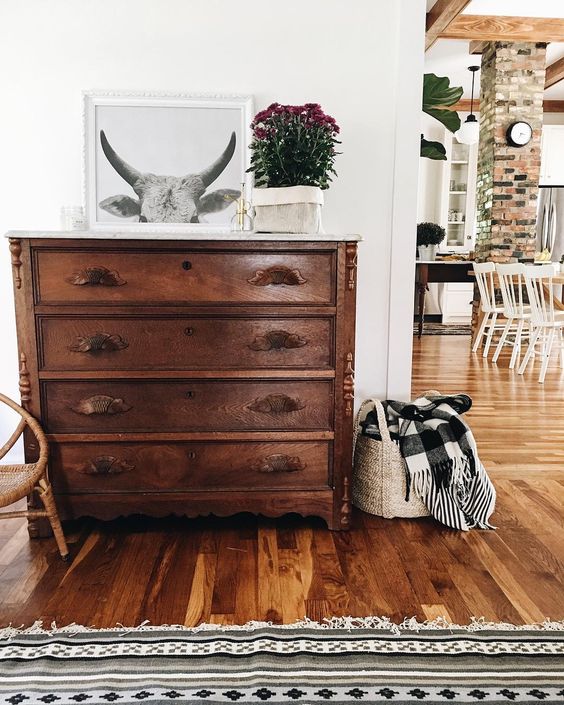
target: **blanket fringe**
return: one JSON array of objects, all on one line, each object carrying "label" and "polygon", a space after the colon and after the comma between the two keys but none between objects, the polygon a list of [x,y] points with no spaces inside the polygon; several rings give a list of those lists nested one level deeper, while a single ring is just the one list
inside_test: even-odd
[{"label": "blanket fringe", "polygon": [[458,625],[441,617],[431,620],[419,621],[414,617],[406,618],[400,623],[395,623],[385,616],[355,617],[350,616],[329,618],[319,622],[304,618],[293,623],[280,625],[264,621],[250,621],[242,625],[224,625],[204,623],[194,627],[188,627],[184,625],[150,625],[147,620],[135,627],[130,627],[119,624],[109,628],[99,628],[72,623],[63,627],[58,627],[54,621],[46,630],[41,620],[28,627],[10,627],[0,628],[0,639],[9,639],[24,635],[71,635],[90,632],[103,633],[112,633],[122,635],[153,631],[179,631],[196,634],[200,632],[223,632],[252,631],[265,628],[277,630],[305,629],[316,630],[338,629],[350,631],[357,629],[375,629],[398,635],[407,632],[414,632],[434,630],[472,633],[484,631],[564,631],[564,620],[554,621],[547,619],[543,622],[521,625],[491,622],[482,617],[472,617],[471,622],[465,625]]}]

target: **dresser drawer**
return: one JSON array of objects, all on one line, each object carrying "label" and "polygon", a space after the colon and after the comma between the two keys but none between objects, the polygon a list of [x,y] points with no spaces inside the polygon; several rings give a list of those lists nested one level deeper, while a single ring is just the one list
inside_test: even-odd
[{"label": "dresser drawer", "polygon": [[164,492],[203,489],[247,489],[320,488],[329,486],[330,442],[258,442],[154,443],[121,443],[75,443],[53,444],[50,463],[52,480],[56,493]]},{"label": "dresser drawer", "polygon": [[46,370],[129,370],[296,368],[331,368],[333,363],[333,318],[273,318],[259,319],[237,318],[90,318],[43,317],[39,319],[41,367]]},{"label": "dresser drawer", "polygon": [[37,301],[42,304],[77,305],[113,304],[118,305],[150,305],[247,304],[305,304],[326,305],[334,303],[335,254],[331,252],[306,252],[302,253],[215,252],[192,251],[188,248],[184,251],[130,251],[126,252],[99,250],[38,250],[34,253],[37,284]]},{"label": "dresser drawer", "polygon": [[161,432],[283,430],[327,430],[332,428],[333,386],[331,381],[302,381],[288,380],[276,381],[186,380],[154,381],[147,382],[106,380],[87,382],[54,381],[43,383],[42,389],[45,426],[49,432],[73,433]]}]

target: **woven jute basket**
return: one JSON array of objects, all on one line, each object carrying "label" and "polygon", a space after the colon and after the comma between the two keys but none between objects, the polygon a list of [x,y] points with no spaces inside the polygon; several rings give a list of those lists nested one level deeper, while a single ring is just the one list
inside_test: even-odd
[{"label": "woven jute basket", "polygon": [[[430,516],[429,512],[421,499],[412,492],[406,502],[406,466],[398,445],[391,439],[388,429],[384,409],[381,402],[375,399],[368,399],[362,403],[355,420],[353,440],[353,455],[354,467],[352,489],[352,500],[354,505],[368,513],[386,518],[412,518]],[[360,433],[360,423],[373,408],[376,412],[382,440],[376,440]]]}]

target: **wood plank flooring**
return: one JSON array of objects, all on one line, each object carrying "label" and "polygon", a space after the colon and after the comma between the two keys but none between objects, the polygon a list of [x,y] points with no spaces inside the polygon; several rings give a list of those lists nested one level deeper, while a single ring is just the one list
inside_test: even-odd
[{"label": "wood plank flooring", "polygon": [[85,520],[66,526],[74,560],[70,565],[60,562],[52,539],[29,541],[23,520],[0,521],[0,624],[29,625],[38,619],[63,625],[73,622],[96,626],[135,625],[147,619],[154,624],[242,623],[254,619],[288,623],[305,616],[315,620],[336,615],[387,615],[397,621],[412,615],[425,620],[440,616],[466,624],[472,615],[515,623],[564,618],[564,541],[562,508],[564,497],[564,374],[554,363],[542,387],[531,368],[523,378],[508,370],[505,355],[496,366],[471,353],[467,337],[428,336],[415,341],[413,392],[436,388],[446,392],[467,391],[475,400],[468,415],[483,459],[497,488],[496,532],[457,533],[440,526],[430,519],[389,521],[355,511],[350,533],[329,533],[321,520],[290,517],[274,521],[252,517],[151,520],[135,517],[108,523]]}]

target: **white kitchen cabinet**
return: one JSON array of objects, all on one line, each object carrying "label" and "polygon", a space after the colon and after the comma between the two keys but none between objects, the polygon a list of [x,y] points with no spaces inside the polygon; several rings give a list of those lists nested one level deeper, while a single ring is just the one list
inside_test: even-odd
[{"label": "white kitchen cabinet", "polygon": [[476,226],[476,189],[477,167],[477,145],[471,145],[459,144],[452,133],[445,131],[444,144],[447,156],[447,160],[443,162],[443,172],[441,188],[440,211],[440,224],[445,228],[447,235],[440,247],[440,251],[471,251],[474,246]]},{"label": "white kitchen cabinet", "polygon": [[442,323],[471,323],[472,314],[473,284],[469,283],[453,283],[444,284],[443,293],[441,303]]},{"label": "white kitchen cabinet", "polygon": [[540,185],[549,186],[564,186],[564,125],[544,125],[542,130],[541,149]]}]

